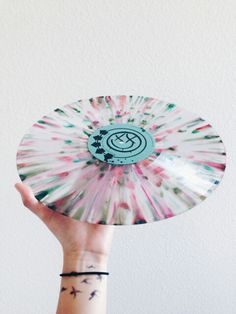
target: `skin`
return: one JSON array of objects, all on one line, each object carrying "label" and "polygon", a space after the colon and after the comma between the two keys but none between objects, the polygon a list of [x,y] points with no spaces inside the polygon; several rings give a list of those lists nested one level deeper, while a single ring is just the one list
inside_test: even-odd
[{"label": "skin", "polygon": [[[22,199],[23,205],[29,209],[42,220],[42,221],[60,242],[63,252],[63,266],[62,273],[74,271],[78,272],[93,271],[100,271],[107,272],[107,264],[112,242],[115,227],[111,225],[91,224],[86,222],[82,222],[63,215],[52,210],[37,200],[34,195],[30,187],[22,183],[16,183],[15,187],[20,194]],[[84,275],[68,277],[62,277],[56,314],[68,313],[69,314],[94,314],[92,313],[106,314],[107,275],[101,275],[93,274],[91,275]]]}]

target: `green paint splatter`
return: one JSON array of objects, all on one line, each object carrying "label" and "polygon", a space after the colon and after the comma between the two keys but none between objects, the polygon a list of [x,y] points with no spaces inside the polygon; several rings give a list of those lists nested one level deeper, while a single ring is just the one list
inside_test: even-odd
[{"label": "green paint splatter", "polygon": [[39,201],[40,201],[46,196],[52,192],[60,187],[60,185],[56,186],[55,186],[49,189],[45,190],[44,190],[40,192],[36,195],[35,194],[35,198]]},{"label": "green paint splatter", "polygon": [[74,128],[76,126],[70,123],[66,125],[64,125],[64,127],[69,128]]},{"label": "green paint splatter", "polygon": [[141,123],[142,124],[146,125],[147,123],[147,121],[146,120],[142,120]]},{"label": "green paint splatter", "polygon": [[46,124],[46,122],[42,120],[41,120],[36,121],[40,124]]},{"label": "green paint splatter", "polygon": [[175,104],[169,103],[168,105],[167,103],[166,111],[171,111],[177,106]]},{"label": "green paint splatter", "polygon": [[193,130],[192,133],[195,133],[193,134],[198,133],[199,133],[199,130]]},{"label": "green paint splatter", "polygon": [[134,122],[135,119],[133,118],[134,119],[129,118],[128,121],[129,122]]},{"label": "green paint splatter", "polygon": [[106,170],[107,166],[105,165],[104,165],[100,167],[100,171],[102,171]]},{"label": "green paint splatter", "polygon": [[205,139],[203,138],[205,137],[202,137],[198,138],[192,138],[183,140],[184,142],[197,141]]},{"label": "green paint splatter", "polygon": [[65,142],[64,140],[65,144],[72,144],[72,140],[65,140]]},{"label": "green paint splatter", "polygon": [[207,135],[203,137],[206,139],[212,139],[217,138],[220,136],[216,135]]},{"label": "green paint splatter", "polygon": [[48,191],[43,191],[41,192],[36,195],[35,196],[38,201],[39,201],[45,197],[47,194],[48,196]]},{"label": "green paint splatter", "polygon": [[187,128],[189,128],[195,125],[201,123],[199,122],[205,121],[201,118],[198,118],[190,122],[191,124],[188,125]]},{"label": "green paint splatter", "polygon": [[90,165],[94,163],[94,161],[90,160],[85,163],[88,165]]},{"label": "green paint splatter", "polygon": [[212,167],[211,167],[207,165],[203,165],[203,168],[209,171],[213,171]]},{"label": "green paint splatter", "polygon": [[107,224],[105,220],[101,220],[97,223],[100,224],[106,225]]},{"label": "green paint splatter", "polygon": [[21,180],[24,181],[27,177],[28,176],[24,175],[21,174],[19,175]]},{"label": "green paint splatter", "polygon": [[66,115],[64,111],[59,108],[55,109],[54,111],[60,114],[61,115],[65,116]]},{"label": "green paint splatter", "polygon": [[83,130],[84,135],[85,134],[89,137],[92,135],[87,132],[88,131]]},{"label": "green paint splatter", "polygon": [[143,224],[148,223],[143,219],[140,219],[136,220],[134,224]]},{"label": "green paint splatter", "polygon": [[47,207],[55,211],[57,208],[55,204],[50,204],[52,205],[47,205]]},{"label": "green paint splatter", "polygon": [[160,124],[162,125],[158,125],[155,129],[156,130],[160,129],[161,127],[165,125],[166,124]]},{"label": "green paint splatter", "polygon": [[174,187],[176,188],[173,188],[173,192],[176,194],[180,193],[181,191],[178,187]]},{"label": "green paint splatter", "polygon": [[73,110],[79,113],[81,113],[81,111],[76,108],[72,108]]}]

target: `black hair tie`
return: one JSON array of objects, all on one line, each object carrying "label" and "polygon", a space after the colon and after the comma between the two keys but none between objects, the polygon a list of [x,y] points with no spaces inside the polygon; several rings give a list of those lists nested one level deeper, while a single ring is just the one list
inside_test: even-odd
[{"label": "black hair tie", "polygon": [[105,275],[109,275],[109,273],[107,272],[77,272],[73,271],[69,273],[61,273],[60,276],[72,276],[85,275],[94,274]]}]

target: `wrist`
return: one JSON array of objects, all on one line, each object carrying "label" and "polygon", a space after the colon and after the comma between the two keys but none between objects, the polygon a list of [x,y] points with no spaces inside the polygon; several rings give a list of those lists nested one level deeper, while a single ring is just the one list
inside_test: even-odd
[{"label": "wrist", "polygon": [[64,251],[63,258],[63,272],[80,271],[107,271],[108,256],[92,253],[94,252],[88,252],[84,251],[86,252],[79,252],[73,253],[75,252],[65,253]]}]

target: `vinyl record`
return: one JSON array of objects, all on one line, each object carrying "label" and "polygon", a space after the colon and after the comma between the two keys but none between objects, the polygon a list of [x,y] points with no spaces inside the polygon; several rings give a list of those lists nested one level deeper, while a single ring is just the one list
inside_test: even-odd
[{"label": "vinyl record", "polygon": [[149,223],[172,217],[187,211],[206,199],[219,184],[224,174],[226,159],[225,147],[220,137],[208,122],[191,112],[174,104],[159,100],[155,98],[142,96],[116,95],[114,96],[100,96],[88,99],[83,99],[56,109],[35,122],[22,139],[17,150],[17,167],[19,175],[22,181],[31,187],[37,199],[53,210],[77,220],[96,224],[119,225],[127,225]]}]

